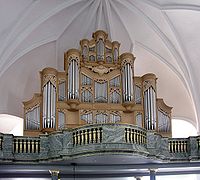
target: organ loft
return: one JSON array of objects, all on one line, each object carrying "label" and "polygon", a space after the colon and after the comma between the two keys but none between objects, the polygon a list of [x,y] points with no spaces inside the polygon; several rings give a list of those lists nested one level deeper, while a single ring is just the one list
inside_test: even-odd
[{"label": "organ loft", "polygon": [[[134,65],[135,57],[131,52],[120,54],[120,43],[116,41],[110,41],[106,32],[100,30],[93,33],[91,40],[86,39],[80,40],[80,49],[69,49],[64,55],[64,72],[59,72],[55,69],[47,67],[40,72],[41,80],[41,92],[34,95],[31,100],[24,102],[24,135],[29,136],[39,136],[39,134],[47,134],[65,129],[75,129],[83,126],[88,126],[92,124],[98,124],[102,125],[107,124],[129,124],[148,131],[155,131],[164,136],[171,137],[171,108],[164,103],[163,99],[157,98],[156,77],[153,73],[146,74],[140,77],[134,75]],[[132,131],[126,128],[126,136],[131,136]]]}]

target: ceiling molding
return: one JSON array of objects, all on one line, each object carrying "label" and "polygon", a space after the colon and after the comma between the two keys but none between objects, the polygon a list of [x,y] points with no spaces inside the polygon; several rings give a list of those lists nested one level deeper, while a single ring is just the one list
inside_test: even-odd
[{"label": "ceiling molding", "polygon": [[[186,60],[186,59],[189,60],[189,57],[185,48],[182,42],[182,40],[178,33],[177,32],[173,24],[170,19],[166,13],[167,12],[162,12],[164,18],[173,34],[177,42],[181,49],[182,53],[184,57],[185,58],[182,58],[184,62],[184,64],[185,64],[189,74],[187,75],[189,75],[189,79],[191,79],[191,77],[190,77],[192,73],[190,70],[191,68],[190,62],[189,64]],[[190,84],[186,87],[190,92],[190,88],[188,88],[189,85],[189,87],[192,85]],[[191,92],[190,93],[191,95]]]},{"label": "ceiling molding", "polygon": [[91,6],[90,6],[88,11],[87,12],[86,20],[84,26],[82,30],[84,32],[83,35],[85,38],[87,35],[89,30],[91,29],[92,25],[92,21],[94,20],[96,12],[97,12],[98,8],[100,5],[100,1],[98,0],[92,0],[92,2]]},{"label": "ceiling molding", "polygon": [[191,97],[193,105],[195,109],[195,112],[197,112],[196,116],[196,120],[197,122],[200,116],[200,113],[198,115],[199,110],[200,111],[200,107],[198,103],[196,103],[195,99],[199,99],[198,92],[196,89],[194,80],[195,80],[193,72],[191,70],[192,68],[190,63],[188,63],[189,57],[189,55],[188,55],[184,45],[183,46],[183,42],[181,38],[177,32],[173,24],[168,16],[166,12],[162,12],[163,16],[168,24],[168,25],[176,38],[176,40],[182,51],[182,53],[184,57],[183,59],[189,74],[188,73],[189,79],[189,81],[186,81],[186,87]]},{"label": "ceiling molding", "polygon": [[9,46],[9,44],[13,42],[14,38],[17,36],[18,30],[17,30],[22,22],[25,18],[35,6],[37,4],[38,4],[39,1],[32,1],[32,2],[25,10],[21,12],[19,16],[15,19],[17,19],[17,22],[16,22],[11,30],[7,36],[5,41],[1,49],[0,50],[0,58],[1,56],[1,55],[5,49]]},{"label": "ceiling molding", "polygon": [[[35,43],[28,48],[25,49],[12,58],[10,62],[0,71],[0,78],[4,72],[13,64],[14,64],[17,59],[20,58],[32,50],[38,47],[51,42],[54,41],[56,41],[64,32],[71,24],[81,13],[82,12],[91,4],[91,1],[89,1],[89,2],[85,4],[86,5],[82,7],[75,15],[76,16],[73,16],[70,22],[66,25],[64,29],[61,33],[50,37],[46,39]],[[58,55],[57,53],[56,58]],[[58,59],[57,60],[58,62]]]},{"label": "ceiling molding", "polygon": [[173,116],[172,118],[172,122],[174,120],[181,120],[191,123],[196,129],[197,125],[192,119],[186,117],[180,116]]},{"label": "ceiling molding", "polygon": [[96,29],[100,29],[101,28],[100,25],[101,27],[102,14],[103,16],[102,11],[102,7],[103,9],[102,5],[102,1],[100,1],[99,7],[97,11],[98,11],[97,14],[96,28]]},{"label": "ceiling molding", "polygon": [[163,10],[189,10],[196,11],[200,11],[200,6],[196,5],[188,4],[169,4],[165,5],[162,5],[160,9]]},{"label": "ceiling molding", "polygon": [[181,1],[178,3],[176,0],[174,3],[168,4],[164,4],[162,5],[153,1],[147,0],[142,0],[140,1],[151,6],[160,10],[164,10],[162,11],[169,10],[185,10],[200,11],[200,5],[189,4],[181,3]]},{"label": "ceiling molding", "polygon": [[130,34],[127,27],[123,21],[120,15],[119,11],[114,3],[111,3],[111,7],[112,7],[114,11],[117,15],[120,21],[128,36],[129,41],[130,41],[133,45],[135,40],[131,38]]},{"label": "ceiling molding", "polygon": [[[70,0],[58,6],[51,11],[45,15],[41,17],[41,18],[34,22],[29,26],[22,32],[18,35],[17,35],[15,40],[13,41],[11,45],[3,54],[0,61],[0,71],[4,71],[2,69],[6,70],[4,69],[6,68],[2,66],[10,67],[7,65],[5,65],[8,60],[8,59],[10,55],[23,40],[34,30],[40,25],[51,17],[53,16],[62,10],[71,6],[83,0]],[[2,74],[3,73],[0,73],[0,77]]]},{"label": "ceiling molding", "polygon": [[153,1],[147,0],[140,0],[140,1],[153,7],[159,9],[161,9],[161,6],[157,3]]},{"label": "ceiling molding", "polygon": [[142,48],[157,58],[171,69],[179,78],[183,83],[186,89],[187,89],[186,83],[184,78],[171,63],[170,63],[162,56],[149,47],[138,41],[135,41],[136,45]]},{"label": "ceiling molding", "polygon": [[[168,66],[178,77],[181,81],[191,97],[191,99],[193,106],[195,110],[196,113],[199,109],[194,98],[195,97],[194,94],[193,90],[194,88],[187,87],[189,86],[187,80],[186,82],[184,78],[176,69],[172,64],[168,63],[166,59],[156,52],[142,43],[137,41],[136,40],[136,45],[142,48],[147,51],[151,54],[157,58],[162,62]],[[195,117],[196,117],[195,120],[197,126],[199,124],[198,119],[198,114],[196,114]],[[193,123],[194,125],[194,122]]]},{"label": "ceiling molding", "polygon": [[115,39],[114,34],[114,27],[112,21],[113,23],[113,19],[111,13],[111,9],[110,2],[106,0],[104,0],[103,3],[105,11],[105,16],[106,14],[107,21],[106,21],[110,36],[111,39]]},{"label": "ceiling molding", "polygon": [[0,78],[6,71],[6,70],[20,58],[32,50],[39,47],[40,46],[41,46],[48,43],[52,42],[56,40],[56,36],[52,36],[46,39],[35,43],[30,46],[19,53],[12,58],[11,61],[8,62],[2,71],[0,71]]},{"label": "ceiling molding", "polygon": [[[183,74],[188,76],[184,77],[188,80],[189,80],[188,72],[186,66],[183,61],[181,56],[173,44],[170,40],[163,32],[146,14],[134,5],[129,1],[123,2],[122,4],[122,2],[118,0],[118,2],[119,2],[131,11],[131,12],[136,13],[141,16],[144,20],[149,26],[160,38],[169,51],[173,56],[177,62],[180,66],[180,70],[181,69]],[[128,2],[130,3],[127,3]]]},{"label": "ceiling molding", "polygon": [[78,11],[73,15],[75,16],[72,16],[70,21],[64,26],[63,30],[59,33],[58,32],[57,39],[58,39],[62,36],[67,29],[75,20],[85,9],[86,11],[86,7],[87,8],[91,5],[93,1],[87,1],[87,3],[85,3],[85,4],[81,9],[80,7],[79,11]]}]

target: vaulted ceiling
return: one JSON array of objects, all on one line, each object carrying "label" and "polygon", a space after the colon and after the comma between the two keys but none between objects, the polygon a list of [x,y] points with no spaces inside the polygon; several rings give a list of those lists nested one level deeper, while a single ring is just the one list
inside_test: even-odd
[{"label": "vaulted ceiling", "polygon": [[188,120],[198,127],[198,119],[200,119],[200,63],[199,59],[200,55],[200,11],[200,0],[194,0],[104,0],[1,0],[0,3],[0,107],[0,113],[6,113],[18,116],[23,117],[23,107],[22,102],[31,98],[34,92],[40,92],[40,77],[38,72],[45,67],[54,67],[63,72],[63,56],[64,52],[71,48],[79,48],[79,40],[85,38],[91,39],[91,33],[99,29],[105,30],[109,35],[110,39],[119,41],[121,44],[121,53],[126,51],[133,52],[136,57],[135,66],[135,75],[142,75],[149,72],[155,73],[158,78],[157,84],[158,92],[158,97],[163,97],[168,105],[173,107],[173,117]]}]

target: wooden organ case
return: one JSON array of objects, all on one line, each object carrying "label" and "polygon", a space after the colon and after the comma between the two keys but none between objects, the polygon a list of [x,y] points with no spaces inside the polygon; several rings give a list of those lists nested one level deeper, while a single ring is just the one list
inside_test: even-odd
[{"label": "wooden organ case", "polygon": [[84,39],[80,41],[80,50],[76,49],[69,49],[64,55],[64,72],[59,72],[55,69],[51,68],[46,68],[41,71],[41,94],[35,94],[31,100],[24,103],[24,117],[25,121],[24,130],[24,135],[33,136],[37,136],[43,133],[48,133],[68,128],[74,128],[88,124],[104,124],[109,123],[132,124],[151,131],[155,131],[164,136],[171,137],[171,107],[167,106],[162,99],[157,99],[156,81],[157,77],[153,74],[146,74],[141,77],[134,77],[134,62],[135,58],[132,53],[127,53],[119,54],[120,43],[116,41],[110,41],[106,32],[100,30],[93,33],[92,40]]}]

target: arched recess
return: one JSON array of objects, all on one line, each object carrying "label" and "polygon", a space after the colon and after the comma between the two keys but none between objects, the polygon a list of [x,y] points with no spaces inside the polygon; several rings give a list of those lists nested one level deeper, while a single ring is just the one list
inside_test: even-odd
[{"label": "arched recess", "polygon": [[188,120],[179,118],[176,118],[172,119],[172,137],[175,138],[186,138],[190,136],[197,136],[198,133],[196,128],[192,122],[191,124],[191,120]]},{"label": "arched recess", "polygon": [[12,134],[16,136],[22,136],[23,134],[23,119],[19,117],[7,114],[0,114],[0,131],[1,133]]}]

